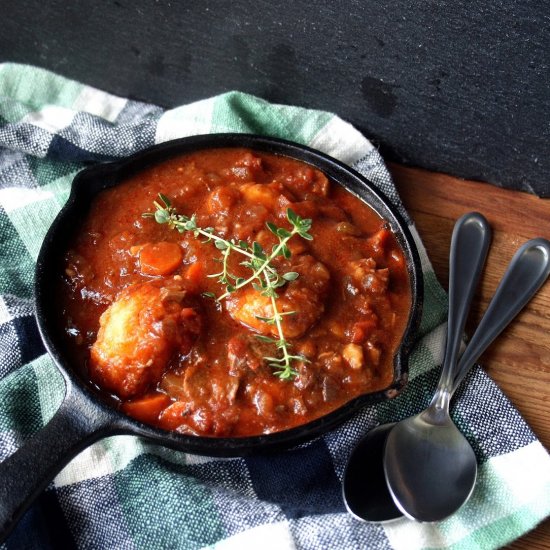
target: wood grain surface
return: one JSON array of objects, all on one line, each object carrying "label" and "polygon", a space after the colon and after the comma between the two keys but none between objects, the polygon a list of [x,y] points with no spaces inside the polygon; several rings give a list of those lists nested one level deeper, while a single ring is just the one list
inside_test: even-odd
[{"label": "wood grain surface", "polygon": [[[484,183],[462,180],[441,174],[390,164],[390,169],[404,203],[415,222],[439,280],[447,289],[448,273],[448,254],[453,226],[457,218],[469,211],[478,211],[486,217],[493,229],[493,239],[480,289],[474,299],[469,329],[477,324],[486,308],[509,261],[518,247],[528,239],[536,237],[550,238],[550,200],[538,198],[525,193],[501,189]],[[546,449],[550,449],[550,282],[547,282],[526,308],[491,346],[482,357],[480,361],[488,374],[500,387],[524,417]],[[550,521],[548,518],[534,530],[506,547],[512,550],[548,550],[550,546]]]}]

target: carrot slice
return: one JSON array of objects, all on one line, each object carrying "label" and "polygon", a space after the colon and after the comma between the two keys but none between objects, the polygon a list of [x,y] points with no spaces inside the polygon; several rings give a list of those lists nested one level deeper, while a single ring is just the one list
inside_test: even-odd
[{"label": "carrot slice", "polygon": [[373,236],[369,238],[369,242],[373,245],[373,247],[377,250],[384,248],[389,241],[391,237],[391,231],[383,227],[377,231]]},{"label": "carrot slice", "polygon": [[187,268],[183,276],[185,280],[189,283],[192,288],[199,288],[201,283],[205,278],[205,272],[203,264],[198,261],[197,262],[190,264]]},{"label": "carrot slice", "polygon": [[176,243],[162,241],[155,243],[148,243],[143,246],[139,253],[140,265],[140,269],[143,274],[150,275],[168,275],[177,269],[180,265],[183,259],[183,253],[180,246]]},{"label": "carrot slice", "polygon": [[365,341],[368,336],[377,328],[377,321],[373,318],[357,322],[353,326],[351,332],[351,342],[354,344],[359,344]]},{"label": "carrot slice", "polygon": [[171,402],[171,398],[167,394],[157,392],[157,393],[148,394],[142,397],[122,404],[122,409],[124,413],[142,422],[152,424],[156,423],[160,414]]},{"label": "carrot slice", "polygon": [[166,430],[172,431],[179,427],[183,423],[185,415],[189,408],[187,403],[180,401],[176,401],[164,410],[160,416],[158,426]]}]

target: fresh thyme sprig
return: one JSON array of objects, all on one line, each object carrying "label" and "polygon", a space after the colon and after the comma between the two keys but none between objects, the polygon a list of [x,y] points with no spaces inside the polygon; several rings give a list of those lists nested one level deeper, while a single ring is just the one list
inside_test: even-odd
[{"label": "fresh thyme sprig", "polygon": [[[291,252],[287,243],[295,234],[309,241],[313,238],[309,232],[312,223],[310,219],[303,219],[291,209],[286,210],[287,219],[291,226],[291,230],[279,227],[270,222],[266,223],[267,228],[277,237],[278,243],[273,246],[271,252],[267,253],[259,243],[254,241],[250,247],[246,241],[229,240],[215,234],[212,227],[202,228],[197,225],[196,215],[189,217],[178,213],[166,196],[159,193],[158,201],[154,201],[155,211],[144,213],[142,217],[153,218],[160,224],[165,224],[181,233],[192,232],[195,237],[204,236],[205,242],[212,242],[221,253],[221,271],[207,276],[216,279],[225,287],[225,292],[218,297],[208,291],[204,295],[221,301],[237,290],[249,285],[262,295],[270,298],[273,311],[273,317],[264,317],[256,316],[258,320],[276,326],[278,338],[257,335],[260,340],[274,344],[281,353],[282,357],[268,357],[264,358],[281,379],[290,379],[298,373],[292,365],[293,361],[308,361],[302,356],[289,353],[290,345],[285,338],[282,324],[283,316],[292,314],[296,312],[279,312],[277,306],[277,289],[283,287],[287,282],[296,280],[300,274],[292,271],[280,274],[271,262],[278,257],[291,258]],[[232,251],[246,257],[240,264],[253,271],[248,278],[235,276],[229,272],[228,261]]]},{"label": "fresh thyme sprig", "polygon": [[273,324],[276,326],[279,338],[275,339],[261,335],[257,336],[260,340],[274,344],[282,353],[282,357],[265,357],[269,366],[275,370],[275,374],[282,379],[288,379],[292,378],[298,374],[296,370],[292,367],[292,361],[298,361],[309,362],[305,357],[298,355],[293,355],[288,352],[289,343],[285,340],[281,322],[284,315],[291,315],[296,312],[289,312],[279,313],[276,304],[276,294],[270,295],[274,316],[267,318],[257,316],[257,318],[269,324]]}]

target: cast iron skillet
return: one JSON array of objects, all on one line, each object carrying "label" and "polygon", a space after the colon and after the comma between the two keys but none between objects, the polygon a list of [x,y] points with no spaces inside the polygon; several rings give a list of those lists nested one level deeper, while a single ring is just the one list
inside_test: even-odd
[{"label": "cast iron skillet", "polygon": [[[408,373],[408,358],[420,320],[423,292],[422,273],[418,253],[406,224],[385,197],[365,178],[345,165],[313,149],[278,139],[241,134],[213,134],[180,139],[155,146],[120,161],[93,166],[79,173],[73,183],[70,198],[48,231],[38,257],[35,276],[36,317],[44,344],[64,377],[66,392],[62,405],[47,425],[0,465],[0,541],[6,537],[31,503],[70,459],[98,439],[118,434],[132,434],[184,452],[213,456],[241,456],[291,447],[329,431],[367,405],[394,397],[404,388]],[[142,169],[180,154],[207,148],[245,147],[295,158],[315,166],[373,207],[391,226],[405,254],[411,288],[412,306],[402,343],[394,358],[394,377],[391,385],[382,391],[361,395],[333,412],[299,427],[272,434],[238,438],[220,438],[189,436],[157,429],[126,416],[109,405],[94,387],[81,377],[68,358],[60,331],[56,327],[57,305],[54,301],[52,292],[63,254],[74,231],[86,214],[92,197],[103,189],[111,187]]]}]

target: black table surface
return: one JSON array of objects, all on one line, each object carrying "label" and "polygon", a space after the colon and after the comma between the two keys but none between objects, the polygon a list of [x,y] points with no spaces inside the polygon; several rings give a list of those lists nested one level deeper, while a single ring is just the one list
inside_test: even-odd
[{"label": "black table surface", "polygon": [[169,107],[236,89],[273,101],[333,111],[357,126],[381,148],[387,159],[550,197],[550,157],[547,153],[550,134],[550,17],[547,4],[540,0],[450,1],[395,0],[391,2],[363,0],[224,1],[110,0],[105,2],[50,0],[2,0],[2,31],[0,35],[0,60],[38,65],[113,93]]}]

